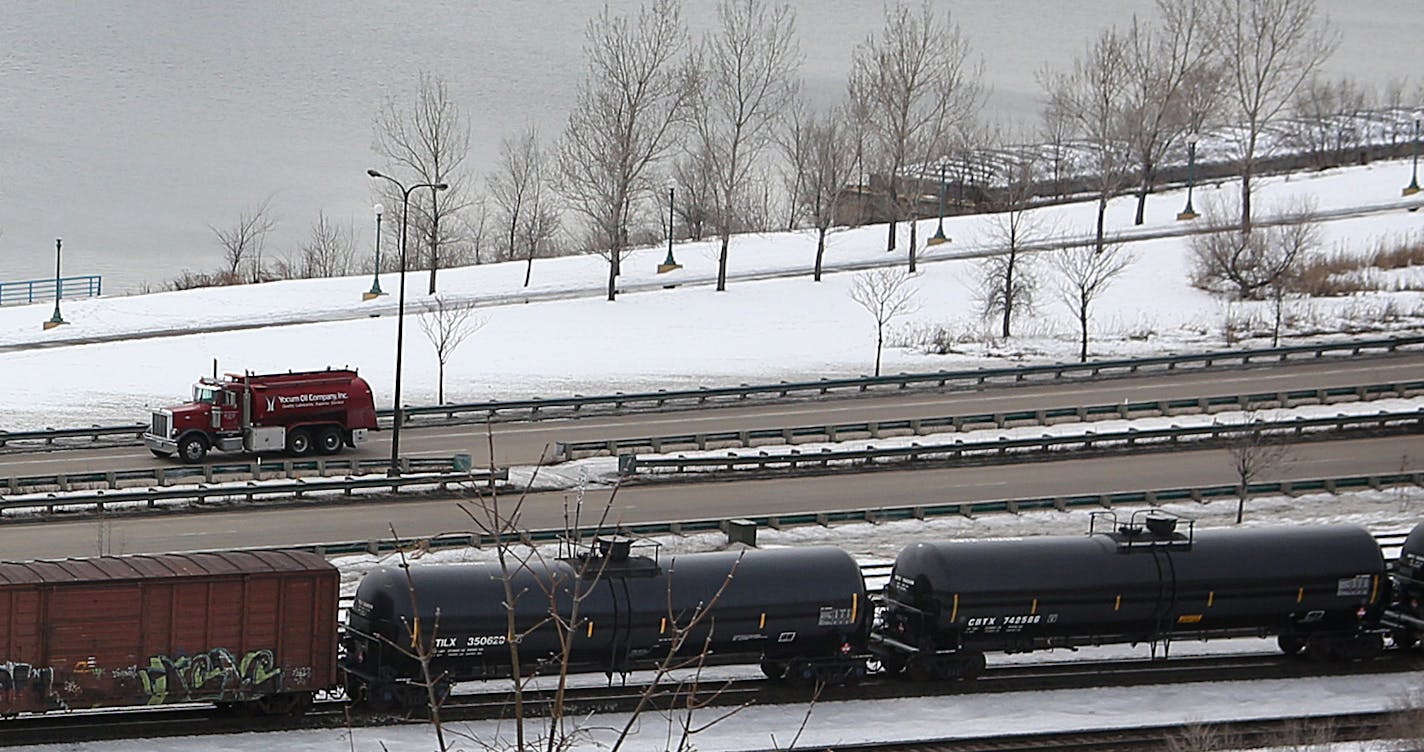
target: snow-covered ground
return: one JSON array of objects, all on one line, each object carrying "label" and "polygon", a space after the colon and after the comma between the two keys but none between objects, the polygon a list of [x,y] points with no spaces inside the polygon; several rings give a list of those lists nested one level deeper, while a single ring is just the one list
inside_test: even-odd
[{"label": "snow-covered ground", "polygon": [[[447,399],[461,401],[854,375],[868,372],[874,357],[874,321],[847,295],[854,274],[838,271],[886,260],[883,226],[837,232],[826,256],[833,270],[819,286],[808,278],[815,238],[803,233],[740,237],[734,240],[729,291],[711,291],[716,260],[713,243],[681,243],[675,250],[685,269],[660,277],[653,272],[666,248],[638,250],[625,259],[624,292],[614,304],[602,300],[603,262],[596,257],[539,261],[527,294],[518,263],[440,272],[442,294],[481,303],[486,325],[454,354],[447,371]],[[151,405],[171,403],[217,359],[222,370],[280,370],[356,365],[388,404],[393,373],[394,295],[362,304],[368,276],[64,302],[65,327],[40,331],[51,305],[0,308],[0,429],[136,420]],[[816,706],[798,748],[857,740],[979,735],[1019,730],[1104,727],[1394,707],[1420,688],[1419,676],[1401,675],[1285,682],[1239,682],[1076,692],[1048,692]],[[1012,361],[1068,360],[1077,352],[1073,323],[1053,294],[1045,263],[1038,312],[1018,322],[1019,335],[1004,343],[986,338],[972,295],[973,262],[955,258],[988,248],[992,217],[962,217],[945,222],[953,243],[922,250],[915,315],[898,322],[901,338],[938,326],[968,334],[959,354],[940,356],[903,346],[886,352],[886,371],[918,371]],[[1227,305],[1188,284],[1186,242],[1169,238],[1133,244],[1136,262],[1102,299],[1095,315],[1093,352],[1106,355],[1153,354],[1168,350],[1221,348],[1224,318],[1252,314],[1265,318],[1264,305]],[[1408,175],[1408,163],[1382,162],[1370,166],[1262,181],[1256,204],[1264,212],[1308,194],[1321,210],[1397,200],[1401,211],[1326,224],[1327,247],[1359,255],[1386,239],[1419,236],[1424,213],[1408,213],[1398,191]],[[1086,530],[1086,510],[759,531],[761,546],[839,544],[865,561],[886,561],[911,539],[1036,535]],[[1378,532],[1407,529],[1424,516],[1424,495],[1412,490],[1252,500],[1246,524],[1351,522]],[[57,747],[66,750],[427,750],[434,746],[428,727],[154,740]],[[1424,293],[1409,290],[1291,303],[1296,328],[1309,331],[1412,330],[1424,325]],[[784,747],[802,724],[806,708],[749,708],[693,740],[701,751]],[[407,322],[404,399],[409,405],[434,402],[435,356],[413,319]],[[1056,233],[1084,237],[1092,226],[1091,206],[1064,206],[1038,212]],[[1150,200],[1147,229],[1172,229],[1184,196],[1172,191]],[[1168,505],[1210,527],[1234,517],[1234,502]],[[727,544],[720,534],[663,538],[664,553],[720,549]],[[668,725],[651,716],[641,720],[634,749],[662,749]],[[234,331],[80,344],[85,338],[112,338],[222,326],[253,327]],[[345,593],[378,559],[350,556],[340,561]],[[597,717],[579,748],[597,749],[620,719]],[[1107,223],[1114,232],[1131,228],[1132,199],[1113,202]],[[487,556],[478,551],[438,551],[421,555],[422,561],[455,561]],[[425,302],[423,273],[408,282],[411,311]],[[1198,203],[1235,192],[1228,183],[1198,189]],[[597,476],[599,459],[568,468],[568,478]],[[510,730],[460,725],[485,742]],[[1391,276],[1406,287],[1423,287],[1418,269]],[[1231,650],[1268,650],[1269,646],[1231,642]],[[931,219],[919,224],[922,241],[935,227]],[[1174,654],[1203,647],[1183,644]]]},{"label": "snow-covered ground", "polygon": [[[446,372],[447,400],[456,402],[869,374],[874,362],[875,321],[847,295],[855,275],[844,269],[899,259],[884,252],[884,225],[838,231],[830,236],[826,262],[832,270],[819,285],[809,279],[816,242],[807,232],[741,236],[733,240],[728,291],[715,293],[715,243],[679,243],[674,252],[685,268],[662,276],[654,272],[667,249],[645,248],[628,254],[617,302],[603,300],[606,265],[597,255],[536,261],[531,288],[522,289],[523,265],[514,263],[440,271],[441,296],[478,302],[484,326],[453,354]],[[396,295],[362,303],[370,277],[351,277],[62,302],[66,326],[42,330],[53,304],[0,308],[0,430],[141,420],[148,407],[172,403],[217,362],[221,370],[288,370],[347,365],[359,367],[385,405],[393,383]],[[969,367],[990,363],[1070,360],[1076,356],[1076,325],[1055,294],[1048,264],[1032,259],[1026,267],[1040,278],[1037,311],[1019,320],[1012,340],[990,339],[974,298],[975,262],[957,258],[991,248],[993,216],[966,216],[945,221],[952,243],[920,249],[921,271],[912,281],[918,310],[892,323],[897,343],[940,327],[962,337],[954,355],[934,355],[913,347],[890,347],[884,355],[886,372]],[[1190,286],[1185,240],[1163,239],[1131,244],[1136,261],[1095,306],[1092,351],[1104,356],[1222,348],[1226,317],[1267,319],[1266,304],[1230,304]],[[1409,164],[1397,162],[1262,180],[1255,206],[1262,217],[1306,195],[1322,210],[1395,202],[1400,211],[1327,223],[1325,247],[1359,255],[1383,240],[1416,237],[1424,228],[1424,214],[1403,211],[1417,202],[1399,197]],[[1289,303],[1292,327],[1299,332],[1396,331],[1424,323],[1424,293],[1407,290]],[[407,316],[402,400],[410,405],[435,403],[437,361],[413,314]],[[1047,236],[1087,237],[1093,225],[1093,206],[1079,203],[1036,211]],[[1176,229],[1183,192],[1169,191],[1149,199],[1146,230]],[[250,327],[315,322],[223,332],[54,346],[86,340],[226,326]],[[1114,200],[1107,219],[1110,232],[1132,232],[1133,198]],[[427,304],[425,272],[408,279],[408,315]],[[1199,186],[1195,199],[1199,207],[1238,191],[1237,183]],[[1422,270],[1405,270],[1390,277],[1408,287],[1424,287]],[[934,231],[935,219],[918,224],[921,244]],[[396,277],[386,274],[383,289],[396,290]]]}]

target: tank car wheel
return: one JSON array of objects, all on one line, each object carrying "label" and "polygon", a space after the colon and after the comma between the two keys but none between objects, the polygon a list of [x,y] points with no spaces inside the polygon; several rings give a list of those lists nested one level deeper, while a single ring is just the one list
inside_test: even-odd
[{"label": "tank car wheel", "polygon": [[329,455],[340,452],[345,442],[341,429],[334,427],[328,427],[321,430],[317,439],[317,447],[320,453]]},{"label": "tank car wheel", "polygon": [[784,662],[765,660],[759,665],[762,671],[769,679],[780,680],[786,678],[787,666]]},{"label": "tank car wheel", "polygon": [[1372,660],[1378,657],[1384,651],[1384,643],[1382,634],[1357,634],[1345,647],[1344,652],[1349,659],[1356,660]]},{"label": "tank car wheel", "polygon": [[986,660],[985,655],[981,652],[974,651],[963,654],[961,665],[962,673],[960,678],[970,680],[974,679],[983,674],[986,668]]},{"label": "tank car wheel", "polygon": [[194,434],[186,437],[179,442],[178,453],[184,463],[193,464],[202,462],[209,448],[206,440],[200,435]]},{"label": "tank car wheel", "polygon": [[1291,656],[1295,656],[1299,655],[1306,645],[1305,640],[1295,635],[1282,634],[1277,637],[1278,647],[1284,655]]},{"label": "tank car wheel", "polygon": [[311,453],[313,448],[313,444],[310,432],[305,429],[296,429],[288,433],[287,438],[287,450],[289,454],[298,457],[304,457]]},{"label": "tank car wheel", "polygon": [[1405,630],[1393,630],[1391,633],[1391,640],[1394,646],[1399,649],[1407,650],[1416,646],[1419,642],[1419,636],[1411,631]]},{"label": "tank car wheel", "polygon": [[914,682],[927,682],[934,678],[934,674],[933,667],[921,660],[916,658],[911,658],[905,666],[904,675],[910,680]]},{"label": "tank car wheel", "polygon": [[1317,636],[1309,639],[1306,645],[1306,652],[1309,658],[1318,662],[1328,662],[1337,661],[1343,658],[1343,652],[1340,640],[1334,638]]}]

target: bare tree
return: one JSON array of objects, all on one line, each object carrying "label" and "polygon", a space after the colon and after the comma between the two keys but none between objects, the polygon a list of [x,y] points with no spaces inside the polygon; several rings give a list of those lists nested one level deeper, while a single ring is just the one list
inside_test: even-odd
[{"label": "bare tree", "polygon": [[1235,521],[1239,525],[1244,518],[1244,507],[1250,491],[1249,486],[1264,474],[1282,469],[1289,461],[1291,456],[1288,445],[1269,435],[1261,427],[1261,420],[1255,412],[1248,411],[1241,429],[1228,448],[1232,469],[1237,481],[1238,502]]},{"label": "bare tree", "polygon": [[875,318],[877,333],[874,376],[879,376],[881,369],[881,356],[886,326],[895,318],[912,313],[917,307],[914,288],[908,285],[911,275],[899,269],[882,267],[867,272],[857,273],[850,289],[850,297]]},{"label": "bare tree", "polygon": [[1177,139],[1191,129],[1191,117],[1184,100],[1184,86],[1194,72],[1208,61],[1211,51],[1206,25],[1207,0],[1158,0],[1157,7],[1163,22],[1157,27],[1146,27],[1134,19],[1124,38],[1127,92],[1125,104],[1126,130],[1130,151],[1137,162],[1139,183],[1134,224],[1144,223],[1146,198],[1155,184],[1157,167]]},{"label": "bare tree", "polygon": [[[1205,289],[1230,288],[1239,299],[1261,299],[1276,286],[1284,285],[1307,255],[1319,244],[1321,236],[1312,202],[1307,198],[1294,203],[1282,216],[1282,224],[1268,228],[1254,228],[1244,233],[1234,229],[1195,235],[1188,240],[1192,256],[1194,284]],[[1213,225],[1224,220],[1233,207],[1222,202],[1209,202],[1205,213]]]},{"label": "bare tree", "polygon": [[1106,244],[1105,217],[1108,201],[1126,185],[1128,164],[1131,156],[1126,117],[1129,74],[1126,39],[1116,29],[1106,29],[1092,42],[1083,56],[1075,59],[1072,71],[1067,73],[1042,72],[1039,81],[1045,89],[1051,110],[1069,118],[1090,154],[1091,164],[1086,167],[1098,204],[1095,239],[1095,249],[1101,252]]},{"label": "bare tree", "polygon": [[558,229],[558,215],[553,206],[547,185],[549,180],[547,161],[535,127],[529,126],[516,139],[502,139],[497,167],[488,180],[490,195],[500,211],[499,224],[503,238],[507,241],[505,251],[507,259],[523,258],[526,262],[524,286],[530,285],[534,257],[548,252],[547,247]]},{"label": "bare tree", "polygon": [[263,275],[263,253],[267,237],[277,225],[270,212],[270,197],[242,211],[236,223],[230,226],[220,228],[210,224],[209,228],[214,234],[222,247],[229,278],[234,281],[241,278],[243,266],[247,266],[247,277],[250,282],[261,282]]},{"label": "bare tree", "polygon": [[852,100],[863,104],[867,125],[886,179],[886,194],[889,217],[887,252],[896,248],[897,221],[911,209],[901,192],[900,182],[906,169],[937,161],[947,151],[952,134],[967,127],[976,116],[983,101],[982,66],[969,63],[970,45],[950,16],[937,19],[928,1],[921,2],[917,12],[903,0],[887,7],[882,30],[855,48],[850,83]]},{"label": "bare tree", "polygon": [[1301,88],[1327,60],[1338,44],[1339,33],[1317,19],[1315,0],[1213,0],[1213,39],[1224,64],[1227,96],[1238,124],[1235,147],[1241,178],[1240,229],[1243,234],[1251,230],[1251,183],[1262,135],[1272,123],[1280,117]]},{"label": "bare tree", "polygon": [[1057,287],[1062,301],[1071,311],[1078,322],[1080,337],[1079,357],[1081,363],[1087,360],[1092,305],[1113,283],[1134,260],[1132,254],[1122,244],[1108,243],[1099,250],[1096,246],[1076,245],[1051,252],[1050,262],[1058,273]]},{"label": "bare tree", "polygon": [[457,302],[435,294],[419,313],[419,324],[434,348],[438,363],[438,403],[444,404],[444,378],[446,365],[456,349],[469,337],[485,325],[486,320],[474,314],[474,302]]},{"label": "bare tree", "polygon": [[321,278],[341,276],[351,273],[354,266],[355,252],[355,231],[349,224],[343,227],[330,222],[323,212],[319,212],[317,220],[313,223],[308,240],[299,247],[296,257],[279,262],[278,276],[285,278]]},{"label": "bare tree", "polygon": [[775,124],[793,95],[793,78],[800,63],[800,50],[795,40],[794,14],[788,4],[773,4],[774,0],[720,0],[717,6],[718,26],[703,39],[691,69],[697,72],[692,79],[690,125],[698,145],[698,156],[705,161],[712,183],[712,225],[720,240],[716,291],[725,291],[730,235],[746,223],[741,211],[754,184],[750,178],[758,157],[773,140]]},{"label": "bare tree", "polygon": [[809,115],[803,123],[801,141],[802,176],[799,182],[800,195],[796,203],[800,210],[799,215],[811,224],[817,233],[817,246],[813,275],[814,282],[821,281],[827,232],[834,221],[843,191],[854,175],[853,132],[839,109],[822,115]]},{"label": "bare tree", "polygon": [[614,16],[606,5],[587,27],[585,49],[590,68],[582,82],[560,146],[560,169],[568,202],[588,221],[593,244],[609,261],[607,300],[614,300],[622,253],[627,246],[630,222],[640,203],[649,197],[653,166],[665,156],[672,144],[673,126],[686,100],[688,87],[677,62],[687,48],[687,35],[677,0],[649,0],[634,17]]},{"label": "bare tree", "polygon": [[1284,313],[1284,303],[1288,294],[1295,288],[1304,264],[1322,245],[1323,232],[1311,205],[1307,202],[1298,204],[1297,213],[1284,224],[1272,227],[1268,235],[1268,240],[1276,249],[1271,255],[1280,264],[1278,273],[1271,278],[1267,285],[1268,294],[1273,306],[1272,348],[1279,346],[1280,336]]},{"label": "bare tree", "polygon": [[699,241],[703,239],[710,223],[712,196],[715,191],[707,160],[699,158],[694,144],[689,152],[675,162],[671,177],[676,187],[676,197],[674,212],[677,220],[681,222],[684,231],[690,240]]},{"label": "bare tree", "polygon": [[1002,337],[1010,337],[1012,318],[1032,310],[1037,284],[1032,271],[1026,264],[1025,247],[1040,242],[1050,232],[1040,218],[1029,211],[1033,197],[1034,165],[1026,160],[1010,167],[1005,186],[994,195],[999,211],[989,216],[986,226],[987,242],[996,252],[978,262],[980,279],[977,294],[984,317],[1000,316]]},{"label": "bare tree", "polygon": [[1358,116],[1369,107],[1369,93],[1354,80],[1347,78],[1332,80],[1317,74],[1297,93],[1290,109],[1295,118],[1289,126],[1288,137],[1294,148],[1308,155],[1317,169],[1339,164],[1348,152],[1364,144],[1366,135],[1359,124]]},{"label": "bare tree", "polygon": [[[422,70],[415,101],[407,109],[393,98],[387,100],[375,120],[375,152],[401,168],[400,172],[413,173],[417,178],[410,183],[446,184],[448,188],[442,191],[420,191],[411,197],[408,224],[412,235],[422,238],[418,244],[408,240],[410,245],[428,249],[429,295],[436,292],[436,274],[446,247],[459,243],[457,232],[461,224],[452,220],[472,202],[472,187],[468,185],[464,168],[469,146],[469,127],[443,80]],[[401,195],[389,181],[379,181],[388,207],[402,207]]]}]

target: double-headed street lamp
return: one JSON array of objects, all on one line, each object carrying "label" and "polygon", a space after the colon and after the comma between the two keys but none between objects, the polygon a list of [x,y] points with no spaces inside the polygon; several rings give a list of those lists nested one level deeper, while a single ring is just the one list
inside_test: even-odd
[{"label": "double-headed street lamp", "polygon": [[673,236],[675,201],[675,192],[676,182],[670,176],[666,182],[669,197],[668,228],[667,234],[668,248],[666,259],[656,268],[659,274],[682,268],[680,264],[676,263],[673,253]]},{"label": "double-headed street lamp", "polygon": [[394,178],[383,174],[374,169],[368,169],[367,173],[369,177],[387,180],[396,186],[402,193],[401,227],[399,234],[400,256],[398,318],[395,367],[393,424],[390,466],[387,474],[393,477],[400,475],[399,456],[399,443],[400,431],[403,421],[403,410],[401,406],[401,393],[403,330],[407,264],[406,243],[409,196],[413,190],[430,187],[433,198],[436,191],[448,189],[447,183],[424,183],[413,185],[408,188]]},{"label": "double-headed street lamp", "polygon": [[1410,183],[1402,192],[1402,196],[1410,196],[1420,192],[1420,187],[1418,181],[1418,164],[1420,144],[1420,135],[1421,117],[1424,117],[1424,113],[1416,112],[1414,117],[1412,147],[1412,175]]},{"label": "double-headed street lamp", "polygon": [[1177,220],[1192,220],[1199,216],[1194,210],[1192,201],[1195,175],[1195,160],[1196,148],[1199,138],[1199,133],[1193,132],[1187,135],[1188,147],[1188,160],[1187,183],[1188,191],[1186,205],[1183,210],[1177,216]]},{"label": "double-headed street lamp", "polygon": [[60,309],[60,302],[62,295],[61,264],[61,256],[62,238],[56,238],[55,304],[52,317],[43,324],[43,329],[47,330],[68,323],[62,319]]},{"label": "double-headed street lamp", "polygon": [[379,279],[381,266],[380,247],[383,206],[378,202],[374,207],[376,224],[375,243],[375,263],[372,288],[362,296],[363,301],[376,298],[385,294],[381,289]]}]

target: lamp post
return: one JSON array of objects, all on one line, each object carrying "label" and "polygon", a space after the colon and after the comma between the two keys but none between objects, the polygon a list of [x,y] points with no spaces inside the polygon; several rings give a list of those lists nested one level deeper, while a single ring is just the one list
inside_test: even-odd
[{"label": "lamp post", "polygon": [[381,265],[380,248],[383,207],[379,202],[374,207],[376,224],[375,243],[375,263],[372,288],[362,296],[363,301],[371,300],[385,294],[381,289],[379,279]]},{"label": "lamp post", "polygon": [[668,249],[666,259],[656,268],[659,274],[682,268],[675,260],[673,254],[673,237],[676,183],[670,176],[666,183],[669,198],[668,225],[667,235]]},{"label": "lamp post", "polygon": [[1418,181],[1418,161],[1419,157],[1421,117],[1424,117],[1424,113],[1416,112],[1414,117],[1412,147],[1412,174],[1410,184],[1402,190],[1402,196],[1410,196],[1420,192]]},{"label": "lamp post", "polygon": [[412,191],[421,188],[431,188],[433,197],[436,191],[448,189],[447,183],[421,183],[407,187],[394,178],[369,168],[367,172],[369,177],[387,180],[396,186],[402,193],[401,225],[399,234],[400,260],[398,316],[395,364],[393,424],[390,466],[387,474],[392,477],[400,475],[399,456],[399,443],[400,431],[403,421],[403,411],[401,405],[401,393],[403,330],[407,265],[406,242],[409,197]]},{"label": "lamp post", "polygon": [[943,222],[945,213],[946,191],[946,164],[942,160],[939,165],[939,213],[937,229],[935,233],[927,242],[927,246],[931,246],[949,242],[950,238],[945,235]]},{"label": "lamp post", "polygon": [[1177,220],[1192,220],[1199,216],[1194,210],[1192,200],[1193,196],[1195,171],[1195,155],[1199,134],[1193,132],[1187,135],[1188,145],[1188,161],[1187,184],[1188,191],[1186,205],[1183,210],[1177,216]]},{"label": "lamp post", "polygon": [[60,301],[62,296],[61,273],[61,256],[62,238],[56,238],[55,305],[52,317],[43,324],[43,329],[46,330],[69,323],[63,320],[60,310]]}]

